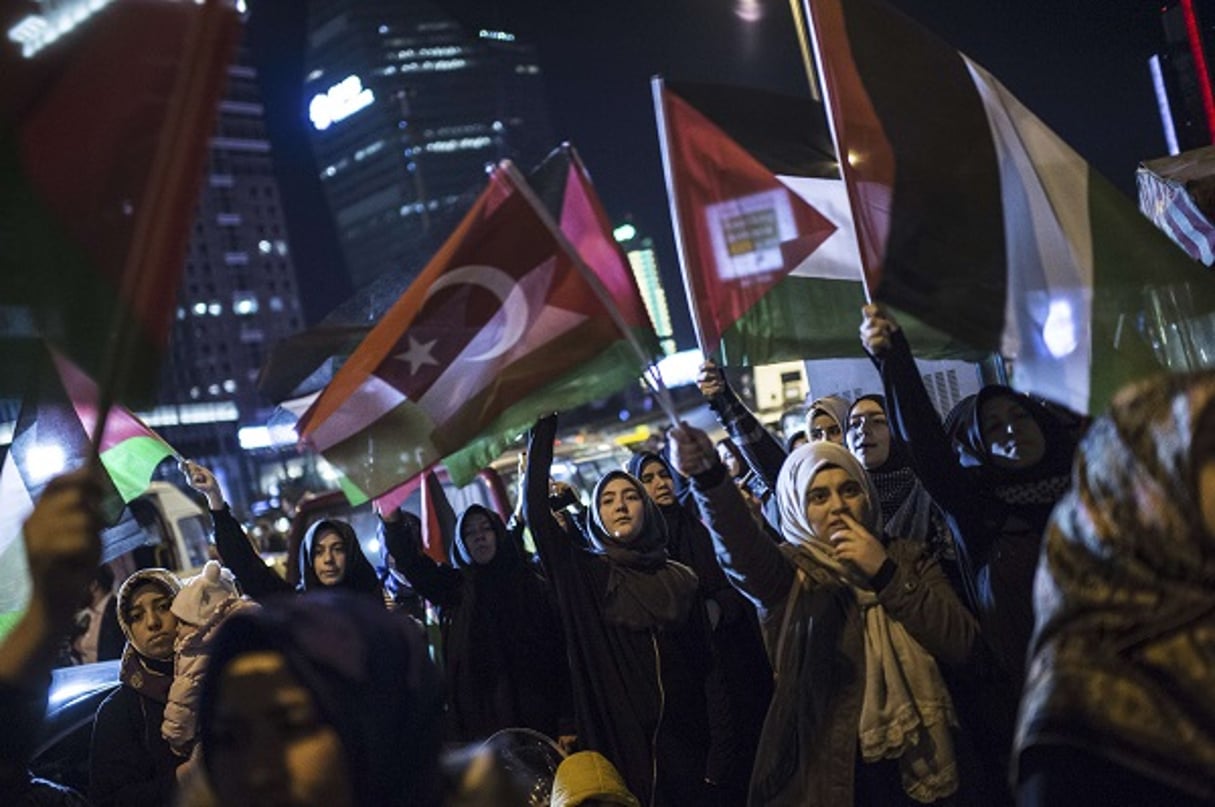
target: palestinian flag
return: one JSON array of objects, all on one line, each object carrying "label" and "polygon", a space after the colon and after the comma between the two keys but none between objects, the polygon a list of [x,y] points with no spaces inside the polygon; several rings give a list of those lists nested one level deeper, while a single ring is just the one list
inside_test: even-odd
[{"label": "palestinian flag", "polygon": [[0,603],[0,622],[23,608],[29,593],[29,580],[21,528],[51,478],[93,462],[98,448],[107,479],[104,500],[106,522],[112,526],[102,533],[102,561],[106,561],[146,541],[143,532],[122,507],[147,490],[157,463],[176,453],[132,413],[115,405],[110,409],[101,438],[93,441],[97,418],[99,392],[95,383],[63,356],[54,351],[39,353],[38,369],[28,387],[0,475]]},{"label": "palestinian flag", "polygon": [[[751,365],[790,360],[864,357],[857,334],[865,298],[860,259],[847,196],[833,152],[822,106],[810,100],[750,89],[685,82],[664,84],[654,79],[655,102],[675,231],[679,236],[686,291],[704,351],[716,354],[722,364]],[[921,358],[978,358],[980,353],[906,319]]]},{"label": "palestinian flag", "polygon": [[810,23],[843,164],[865,272],[875,296],[976,347],[997,350],[1014,361],[1014,384],[1082,411],[1099,412],[1120,385],[1162,369],[1181,370],[1208,365],[1215,356],[1215,281],[1164,236],[1122,195],[1017,100],[987,71],[877,0],[809,0]]},{"label": "palestinian flag", "polygon": [[28,38],[40,28],[67,32],[29,57],[13,41],[0,48],[0,260],[0,362],[5,368],[0,394],[21,395],[14,386],[35,363],[39,337],[55,343],[104,385],[109,396],[129,402],[150,399],[168,337],[208,142],[240,20],[230,3],[121,0],[90,11],[62,9],[52,3],[20,23]]},{"label": "palestinian flag", "polygon": [[[100,440],[95,441],[102,465],[122,500],[128,503],[144,493],[150,485],[157,466],[168,457],[180,457],[173,448],[129,410],[115,405],[108,412]],[[52,359],[67,399],[89,441],[93,442],[98,414],[100,394],[96,383],[59,352],[52,350]]]},{"label": "palestinian flag", "polygon": [[505,435],[520,433],[542,413],[567,409],[616,391],[639,378],[644,361],[600,281],[587,275],[569,244],[507,163],[493,172],[488,186],[439,252],[350,357],[300,420],[298,432],[367,495],[378,496],[444,459],[455,484],[464,485],[501,449]]}]

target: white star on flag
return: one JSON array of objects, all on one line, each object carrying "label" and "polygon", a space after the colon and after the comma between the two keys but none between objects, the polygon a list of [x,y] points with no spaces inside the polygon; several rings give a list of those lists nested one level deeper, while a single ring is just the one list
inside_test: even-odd
[{"label": "white star on flag", "polygon": [[395,359],[405,362],[409,365],[409,372],[411,376],[416,374],[420,368],[430,365],[438,365],[437,361],[433,356],[431,352],[437,340],[433,340],[425,342],[420,342],[411,335],[408,336],[409,346],[407,350],[394,356]]}]

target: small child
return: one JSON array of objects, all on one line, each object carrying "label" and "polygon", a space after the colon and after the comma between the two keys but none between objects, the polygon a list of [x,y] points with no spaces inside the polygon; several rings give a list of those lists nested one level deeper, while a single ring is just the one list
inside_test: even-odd
[{"label": "small child", "polygon": [[200,574],[187,580],[174,598],[171,609],[179,621],[174,649],[174,676],[164,714],[161,733],[174,752],[181,756],[190,756],[196,738],[198,701],[212,641],[219,626],[230,615],[243,609],[257,607],[251,599],[240,596],[233,573],[211,559]]}]

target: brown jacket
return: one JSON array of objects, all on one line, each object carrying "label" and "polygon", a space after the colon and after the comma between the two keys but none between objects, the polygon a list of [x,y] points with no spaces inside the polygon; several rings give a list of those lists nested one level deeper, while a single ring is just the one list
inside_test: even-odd
[{"label": "brown jacket", "polygon": [[[755,523],[730,480],[703,485],[695,479],[693,489],[714,540],[718,559],[734,585],[756,603],[775,680],[775,695],[765,723],[750,788],[749,805],[849,805],[853,803],[858,726],[864,689],[864,642],[861,611],[851,590],[813,562],[805,553],[789,544],[774,545]],[[937,562],[924,554],[922,544],[894,538],[885,547],[898,568],[878,594],[879,603],[942,665],[954,665],[969,661],[979,639],[977,624],[956,596]]]}]

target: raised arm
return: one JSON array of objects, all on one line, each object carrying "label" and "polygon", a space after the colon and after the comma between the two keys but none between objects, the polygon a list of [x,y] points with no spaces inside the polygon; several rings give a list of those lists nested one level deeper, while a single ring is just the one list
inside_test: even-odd
[{"label": "raised arm", "polygon": [[768,491],[774,491],[778,474],[787,455],[785,449],[759,421],[730,387],[722,371],[711,360],[701,364],[698,386],[718,420],[737,446],[749,468],[761,479]]},{"label": "raised arm", "polygon": [[190,486],[206,497],[213,521],[214,541],[222,563],[231,570],[240,584],[245,594],[256,600],[271,595],[292,591],[292,586],[268,567],[254,548],[241,525],[232,514],[222,495],[217,479],[209,469],[192,462],[186,462],[181,466]]},{"label": "raised arm", "polygon": [[422,551],[420,534],[408,523],[399,509],[382,514],[380,528],[385,545],[396,563],[398,569],[418,593],[436,606],[449,607],[459,601],[464,576],[459,570],[437,563]]},{"label": "raised arm", "polygon": [[914,471],[936,503],[961,522],[971,518],[978,502],[976,485],[959,463],[948,436],[925,388],[906,337],[893,317],[881,305],[868,305],[863,309],[864,317],[860,330],[862,344],[873,360],[881,376],[888,409],[887,415],[895,436],[907,447]]},{"label": "raised arm", "polygon": [[713,539],[718,561],[733,585],[765,612],[778,608],[789,595],[795,576],[793,565],[767,536],[752,517],[745,502],[720,461],[707,435],[698,429],[685,424],[670,431],[672,461],[677,470],[691,478],[693,492],[705,523]]},{"label": "raised arm", "polygon": [[550,581],[556,581],[569,561],[570,540],[553,515],[549,504],[549,483],[557,425],[557,414],[552,414],[539,419],[531,431],[527,454],[524,484],[523,515],[532,535],[544,570]]}]

